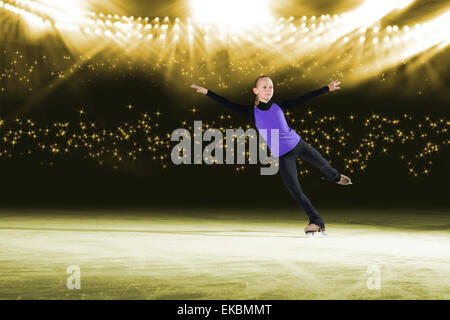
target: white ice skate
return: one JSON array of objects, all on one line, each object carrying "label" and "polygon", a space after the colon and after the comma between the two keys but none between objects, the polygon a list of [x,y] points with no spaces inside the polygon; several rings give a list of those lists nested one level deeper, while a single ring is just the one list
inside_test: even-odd
[{"label": "white ice skate", "polygon": [[325,232],[325,228],[320,227],[314,224],[310,224],[304,229],[307,238],[316,238],[314,237],[327,238],[328,236],[329,235]]},{"label": "white ice skate", "polygon": [[324,238],[328,238],[328,234],[326,233],[325,228],[324,230],[318,231],[318,237]]}]

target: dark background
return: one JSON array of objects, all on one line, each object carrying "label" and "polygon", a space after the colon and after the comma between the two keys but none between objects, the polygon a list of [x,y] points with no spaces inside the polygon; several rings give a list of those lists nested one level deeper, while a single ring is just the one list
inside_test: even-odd
[{"label": "dark background", "polygon": [[[223,205],[262,206],[295,205],[279,176],[259,176],[260,165],[249,166],[245,171],[236,172],[234,165],[211,166],[203,165],[170,165],[165,169],[145,155],[133,162],[126,162],[117,170],[107,166],[100,166],[77,153],[48,165],[51,158],[44,154],[26,158],[0,159],[0,202],[3,206],[70,205],[112,206],[177,205],[202,205],[214,207]],[[20,90],[0,97],[1,117],[10,122],[17,116],[33,119],[43,124],[53,121],[79,121],[80,117],[76,110],[85,105],[89,117],[104,127],[113,126],[127,119],[134,120],[140,112],[161,111],[160,130],[168,132],[180,127],[179,122],[185,120],[191,124],[196,120],[214,120],[222,113],[228,114],[224,108],[175,80],[167,81],[158,72],[140,71],[103,74],[77,73],[48,94],[20,94]],[[414,177],[408,174],[406,166],[393,146],[389,156],[377,153],[368,161],[366,171],[350,174],[354,184],[347,188],[322,181],[320,172],[314,168],[308,176],[299,177],[302,186],[314,205],[341,206],[399,206],[448,207],[450,201],[448,195],[448,148],[441,148],[439,153],[429,158],[433,160],[430,174]],[[386,85],[381,85],[378,76],[347,87],[344,79],[341,91],[320,97],[306,106],[319,114],[332,114],[344,120],[351,112],[361,118],[372,113],[377,113],[392,117],[398,117],[406,112],[419,121],[426,117],[449,119],[449,52],[448,48],[427,62],[427,67],[432,66],[436,82],[425,85],[422,80],[428,69],[419,69],[413,74],[399,68],[391,69],[399,74]],[[58,47],[64,53],[64,45],[58,41],[30,45],[19,36],[3,38],[1,49],[10,52],[17,48],[30,57]],[[297,89],[276,88],[273,100],[277,101],[317,88],[316,83],[299,82]],[[233,89],[221,90],[211,84],[210,89],[242,104],[252,104],[253,97]],[[162,11],[177,6],[166,3],[150,14],[142,3],[122,10],[135,10],[134,14],[163,16]],[[232,121],[238,126],[246,124],[242,117],[232,114]],[[411,93],[411,83],[424,92],[420,95]],[[303,117],[305,110],[300,107],[294,111],[294,116]],[[123,107],[131,103],[136,107],[133,114]],[[200,110],[195,116],[189,110],[194,106]],[[420,146],[410,145],[411,152],[420,150]],[[0,67],[4,69],[7,58],[3,56]],[[333,7],[323,7],[328,12],[332,12]],[[303,164],[305,168],[313,169],[309,164]],[[335,160],[338,156],[332,155],[328,159]],[[356,138],[358,133],[349,128]],[[277,76],[273,78],[276,87]],[[82,81],[90,78],[88,84]]]}]

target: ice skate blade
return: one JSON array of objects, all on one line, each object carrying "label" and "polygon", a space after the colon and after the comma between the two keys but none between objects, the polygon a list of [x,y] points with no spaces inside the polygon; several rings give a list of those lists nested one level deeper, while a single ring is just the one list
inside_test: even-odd
[{"label": "ice skate blade", "polygon": [[306,238],[328,238],[328,234],[324,231],[319,231],[321,232],[306,232]]}]

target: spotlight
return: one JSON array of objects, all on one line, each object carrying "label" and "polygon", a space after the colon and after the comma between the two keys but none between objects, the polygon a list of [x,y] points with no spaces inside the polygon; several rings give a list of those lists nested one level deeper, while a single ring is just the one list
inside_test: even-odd
[{"label": "spotlight", "polygon": [[203,22],[209,22],[228,26],[230,28],[240,28],[247,25],[262,23],[269,20],[270,16],[268,2],[268,0],[248,0],[244,1],[238,0],[230,0],[226,1],[220,0],[191,0],[191,8],[193,17],[196,21]]}]

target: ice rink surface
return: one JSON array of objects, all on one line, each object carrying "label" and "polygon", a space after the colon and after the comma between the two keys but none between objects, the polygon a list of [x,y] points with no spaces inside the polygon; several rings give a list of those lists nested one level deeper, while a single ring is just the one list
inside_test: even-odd
[{"label": "ice rink surface", "polygon": [[[323,209],[319,211],[327,224],[328,238],[307,239],[303,231],[307,221],[305,214],[293,209],[163,209],[1,209],[0,214],[0,299],[258,299],[450,299],[450,210],[403,209]],[[78,278],[80,289],[68,288],[75,285]]]}]

